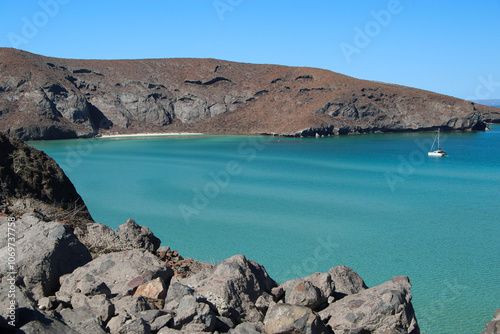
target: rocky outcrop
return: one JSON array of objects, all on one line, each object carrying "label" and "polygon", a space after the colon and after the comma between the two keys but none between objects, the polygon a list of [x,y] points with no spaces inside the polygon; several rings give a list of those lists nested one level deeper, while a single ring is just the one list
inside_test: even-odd
[{"label": "rocky outcrop", "polygon": [[215,306],[219,314],[225,317],[231,318],[238,322],[246,320],[251,322],[262,321],[264,316],[259,310],[256,305],[257,299],[264,293],[270,293],[272,288],[277,285],[269,276],[263,267],[255,262],[247,259],[242,255],[236,255],[218,264],[214,271],[208,273],[204,271],[187,279],[186,284],[202,295]]},{"label": "rocky outcrop", "polygon": [[355,294],[367,288],[366,284],[363,280],[355,271],[350,268],[346,266],[341,265],[330,269],[328,273],[330,276],[335,286],[334,296],[339,299],[347,295]]},{"label": "rocky outcrop", "polygon": [[155,252],[159,247],[161,242],[151,231],[147,226],[141,226],[137,224],[134,220],[130,219],[123,224],[118,227],[116,232],[118,236],[122,243],[127,244],[131,248],[145,249],[151,252]]},{"label": "rocky outcrop", "polygon": [[80,222],[88,222],[92,220],[84,202],[77,192],[74,186],[54,160],[43,153],[25,144],[21,141],[0,133],[0,212],[21,216],[25,213],[31,213],[36,212],[42,218],[46,220],[54,220],[54,219],[71,221],[75,226]]},{"label": "rocky outcrop", "polygon": [[271,334],[289,333],[320,334],[326,334],[331,332],[321,320],[317,314],[307,307],[287,304],[275,304],[268,312],[264,321],[266,333]]},{"label": "rocky outcrop", "polygon": [[[242,333],[328,333],[348,331],[381,333],[388,331],[403,333],[418,333],[418,327],[411,304],[410,285],[407,277],[396,277],[391,281],[373,288],[366,288],[361,278],[350,268],[343,266],[332,268],[328,273],[315,273],[309,276],[285,282],[278,287],[262,266],[242,255],[236,255],[222,262],[216,268],[208,267],[190,277],[174,276],[174,271],[159,257],[138,244],[138,248],[105,254],[91,260],[90,253],[66,225],[55,222],[44,222],[33,216],[26,215],[16,221],[20,237],[17,243],[17,251],[24,253],[18,257],[16,281],[2,280],[2,291],[16,289],[16,326],[28,333],[44,332],[79,333],[167,333],[177,331],[187,333],[197,332]],[[0,314],[0,327],[9,329],[9,300],[3,293],[0,304],[5,306]],[[342,289],[350,294],[336,293],[337,282]],[[96,224],[91,230],[107,231]],[[9,268],[2,268],[2,272],[7,272]],[[163,247],[158,253],[167,251]],[[2,223],[8,220],[4,217]]]},{"label": "rocky outcrop", "polygon": [[498,309],[495,313],[493,319],[487,323],[486,322],[486,327],[484,331],[480,334],[500,334],[500,309]]},{"label": "rocky outcrop", "polygon": [[404,276],[399,276],[381,285],[352,294],[332,303],[325,309],[319,312],[320,318],[336,332],[350,332],[359,333],[363,332],[372,333],[419,333],[419,330],[411,302],[411,295],[409,292],[411,285],[408,278]]},{"label": "rocky outcrop", "polygon": [[307,277],[295,279],[284,283],[277,288],[283,290],[283,301],[288,304],[304,306],[308,307],[314,310],[319,309],[327,303],[330,296],[336,291],[335,284],[332,280],[329,273],[315,273]]},{"label": "rocky outcrop", "polygon": [[156,278],[161,278],[168,285],[173,275],[173,271],[157,258],[156,256],[145,250],[137,249],[133,250],[107,254],[101,256],[93,260],[84,266],[77,269],[64,279],[57,297],[63,300],[68,300],[74,292],[79,292],[85,295],[92,295],[96,288],[104,284],[108,287],[112,295],[125,296],[133,294],[137,287]]},{"label": "rocky outcrop", "polygon": [[0,131],[25,139],[47,139],[89,137],[101,133],[160,132],[196,132],[226,134],[273,134],[289,136],[316,136],[355,133],[432,130],[439,127],[443,130],[483,130],[486,126],[485,121],[500,121],[498,109],[426,91],[400,86],[356,79],[325,70],[310,68],[247,64],[211,59],[90,60],[79,60],[48,58],[13,49],[0,48]]},{"label": "rocky outcrop", "polygon": [[[75,269],[84,265],[92,259],[88,250],[76,237],[68,226],[54,222],[46,223],[35,217],[26,215],[15,223],[15,242],[11,242],[4,238],[0,239],[0,259],[7,259],[14,254],[16,263],[13,265],[6,261],[0,261],[0,279],[2,286],[8,285],[13,276],[17,285],[27,288],[36,300],[46,296],[53,295],[59,288],[59,276],[70,273]],[[0,226],[4,231],[8,231],[8,220],[4,217],[0,217]]]}]

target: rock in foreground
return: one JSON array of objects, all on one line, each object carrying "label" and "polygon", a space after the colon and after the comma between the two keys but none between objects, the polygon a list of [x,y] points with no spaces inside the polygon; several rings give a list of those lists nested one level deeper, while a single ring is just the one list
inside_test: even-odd
[{"label": "rock in foreground", "polygon": [[137,249],[133,250],[107,254],[101,256],[93,260],[84,266],[77,269],[63,280],[58,296],[59,298],[70,297],[74,292],[78,292],[88,295],[92,295],[97,286],[104,284],[109,288],[111,294],[121,296],[132,295],[137,287],[147,282],[156,278],[160,278],[168,285],[173,275],[173,270],[160,261],[156,256],[145,250]]},{"label": "rock in foreground", "polygon": [[314,313],[309,307],[286,304],[277,304],[269,310],[264,322],[266,333],[271,334],[291,333],[318,334],[326,334],[330,332],[321,320],[318,315]]},{"label": "rock in foreground", "polygon": [[335,332],[343,333],[347,332],[362,333],[364,331],[368,333],[419,333],[417,322],[413,308],[411,304],[411,296],[410,292],[411,284],[406,276],[395,277],[390,281],[383,284],[345,297],[340,300],[333,303],[319,313],[324,322],[330,326]]},{"label": "rock in foreground", "polygon": [[[15,277],[16,283],[28,289],[37,300],[45,296],[53,295],[59,288],[59,277],[72,271],[88,263],[91,259],[90,253],[84,245],[75,236],[68,226],[54,222],[44,222],[33,216],[24,215],[22,219],[17,220],[12,230],[15,231],[16,242],[9,242],[4,237],[0,241],[0,278],[2,286],[7,286],[9,278]],[[0,230],[7,231],[8,220],[4,217],[0,217]],[[6,261],[13,253],[15,260],[13,267]],[[9,274],[15,271],[15,275]]]},{"label": "rock in foreground", "polygon": [[495,312],[494,317],[490,322],[486,323],[486,327],[484,331],[480,334],[500,334],[500,309],[499,309]]}]

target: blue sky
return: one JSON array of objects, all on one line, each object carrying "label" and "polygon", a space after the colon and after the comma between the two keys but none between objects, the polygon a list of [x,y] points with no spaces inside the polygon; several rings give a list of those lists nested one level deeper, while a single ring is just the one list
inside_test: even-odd
[{"label": "blue sky", "polygon": [[500,99],[500,0],[386,0],[382,1],[328,0],[290,1],[254,0],[150,0],[135,1],[95,0],[40,0],[24,1],[0,0],[0,47],[14,47],[42,55],[69,58],[108,59],[164,58],[181,57],[214,58],[243,62],[318,67],[359,78],[406,85],[467,99]]}]

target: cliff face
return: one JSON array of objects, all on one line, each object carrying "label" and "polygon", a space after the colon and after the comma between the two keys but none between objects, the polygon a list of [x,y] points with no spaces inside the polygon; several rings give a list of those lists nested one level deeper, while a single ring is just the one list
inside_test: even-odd
[{"label": "cliff face", "polygon": [[76,225],[80,222],[87,222],[92,219],[82,199],[71,182],[54,160],[43,153],[23,143],[19,140],[0,133],[0,213],[6,213],[20,215],[34,211],[46,219],[71,220],[72,224]]},{"label": "cliff face", "polygon": [[49,58],[13,49],[0,48],[0,131],[25,139],[46,139],[88,137],[107,132],[126,133],[149,131],[177,132],[181,131],[213,133],[303,135],[427,130],[439,127],[449,130],[484,130],[483,114],[488,114],[488,119],[500,119],[498,109],[426,91],[395,85],[356,79],[322,69],[237,63],[212,59],[89,60],[77,60]]}]

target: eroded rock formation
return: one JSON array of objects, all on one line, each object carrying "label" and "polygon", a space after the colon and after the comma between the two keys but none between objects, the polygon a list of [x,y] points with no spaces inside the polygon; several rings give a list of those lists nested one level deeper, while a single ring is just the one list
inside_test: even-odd
[{"label": "eroded rock formation", "polygon": [[444,130],[482,130],[486,128],[485,120],[492,122],[500,120],[500,113],[498,109],[426,91],[390,84],[356,79],[326,70],[311,68],[248,64],[209,59],[88,60],[77,60],[49,58],[13,49],[0,48],[0,131],[25,139],[48,139],[89,137],[102,133],[165,132],[197,132],[221,134],[275,134],[287,136],[307,136],[375,132],[420,131],[440,128]]}]

